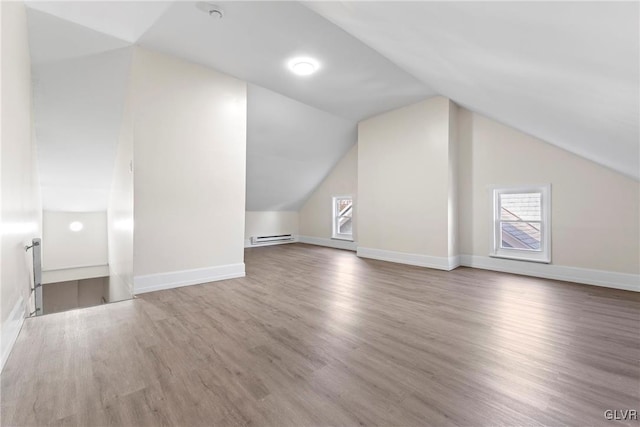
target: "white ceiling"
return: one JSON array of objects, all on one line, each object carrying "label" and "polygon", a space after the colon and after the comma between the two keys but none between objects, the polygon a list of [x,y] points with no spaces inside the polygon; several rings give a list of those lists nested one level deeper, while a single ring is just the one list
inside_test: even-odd
[{"label": "white ceiling", "polygon": [[305,4],[379,52],[430,86],[437,92],[472,110],[640,180],[640,89],[639,2],[596,2],[315,2]]},{"label": "white ceiling", "polygon": [[[206,65],[347,119],[357,120],[433,96],[435,92],[381,55],[327,20],[296,2],[216,2],[224,11],[224,19],[213,19],[194,6],[193,2],[175,2],[138,41],[141,45]],[[299,56],[312,56],[320,62],[321,68],[316,74],[302,78],[293,76],[286,67],[287,60]]]},{"label": "white ceiling", "polygon": [[128,43],[135,43],[157,20],[171,5],[173,1],[97,1],[91,0],[69,1],[39,1],[25,0],[28,7],[85,27]]},{"label": "white ceiling", "polygon": [[[34,9],[28,9],[28,23],[30,52],[33,65],[59,61],[107,52],[111,50],[128,47],[129,43],[78,24],[73,23]],[[54,5],[57,3],[46,3],[46,5]]]},{"label": "white ceiling", "polygon": [[[27,2],[34,75],[35,120],[45,208],[60,210],[96,210],[100,197],[104,207],[110,183],[129,60],[126,47],[134,43],[210,66],[253,83],[249,91],[247,209],[296,209],[355,140],[353,129],[357,120],[435,95],[443,95],[466,107],[635,178],[640,179],[638,52],[638,3],[470,2],[320,2],[302,5],[295,2],[220,2],[226,14],[222,20],[213,19],[197,9],[194,2]],[[315,56],[323,65],[317,74],[304,78],[291,75],[285,67],[287,58],[298,55]],[[267,157],[282,167],[264,167]]]}]

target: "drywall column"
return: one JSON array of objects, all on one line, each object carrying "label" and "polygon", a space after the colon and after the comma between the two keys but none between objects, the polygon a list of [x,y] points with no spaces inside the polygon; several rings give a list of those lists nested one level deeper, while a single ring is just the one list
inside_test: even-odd
[{"label": "drywall column", "polygon": [[450,147],[450,131],[453,126],[450,120],[450,111],[453,105],[449,100],[443,97],[437,97],[371,118],[360,123],[358,129],[358,256],[449,270],[457,266],[456,247],[454,232],[455,216],[455,182],[451,163],[457,161],[450,155],[456,151]]},{"label": "drywall column", "polygon": [[133,60],[133,125],[135,169],[134,178],[134,289],[136,293],[244,276],[245,179],[246,151],[246,84],[242,81],[204,67],[162,54],[135,48]]},{"label": "drywall column", "polygon": [[108,234],[109,288],[107,293],[108,301],[115,301],[130,298],[134,291],[133,278],[133,232],[134,224],[133,211],[134,207],[133,148],[133,89],[130,75],[127,93],[123,110],[123,118],[121,126],[107,210]]},{"label": "drywall column", "polygon": [[458,131],[458,106],[449,100],[449,122],[448,159],[449,168],[448,171],[448,255],[451,266],[457,266],[460,264],[459,255],[459,238],[458,234],[459,220],[458,202],[459,182],[458,177],[459,173],[459,163],[458,154],[459,150]]},{"label": "drywall column", "polygon": [[1,216],[1,266],[0,288],[1,308],[0,316],[1,340],[0,367],[4,365],[24,319],[30,294],[31,278],[31,253],[26,253],[23,247],[35,237],[40,237],[41,206],[35,147],[31,133],[32,121],[30,56],[28,42],[26,12],[22,2],[0,2],[1,18],[1,55],[2,59],[1,74]]}]

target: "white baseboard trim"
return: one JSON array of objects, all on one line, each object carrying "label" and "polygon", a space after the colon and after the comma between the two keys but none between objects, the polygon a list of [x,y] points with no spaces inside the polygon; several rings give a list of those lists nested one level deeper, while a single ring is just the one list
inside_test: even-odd
[{"label": "white baseboard trim", "polygon": [[298,236],[294,235],[292,240],[282,241],[270,242],[262,243],[254,245],[251,243],[251,239],[245,239],[244,242],[244,247],[247,248],[253,248],[265,246],[279,245],[284,244],[288,244],[298,242]]},{"label": "white baseboard trim", "polygon": [[1,338],[1,346],[0,373],[4,368],[5,364],[8,359],[12,349],[16,341],[24,322],[26,313],[23,298],[20,296],[6,320],[2,323]]},{"label": "white baseboard trim", "polygon": [[461,264],[458,256],[448,257],[439,257],[408,253],[371,248],[357,247],[357,255],[360,257],[411,265],[431,268],[448,271],[453,270]]},{"label": "white baseboard trim", "polygon": [[544,264],[480,256],[464,255],[460,255],[460,265],[470,267],[530,276],[612,288],[640,292],[640,275],[614,272],[548,264]]},{"label": "white baseboard trim", "polygon": [[137,276],[134,277],[134,294],[139,294],[205,283],[241,277],[245,276],[245,263],[232,264],[203,268]]},{"label": "white baseboard trim", "polygon": [[299,242],[309,244],[328,247],[345,250],[356,251],[357,249],[357,243],[352,241],[336,239],[324,238],[309,236],[304,236],[300,235],[298,239]]}]

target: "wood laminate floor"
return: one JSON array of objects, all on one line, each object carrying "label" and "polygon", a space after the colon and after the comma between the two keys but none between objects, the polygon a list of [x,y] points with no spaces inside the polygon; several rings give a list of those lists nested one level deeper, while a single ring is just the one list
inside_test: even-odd
[{"label": "wood laminate floor", "polygon": [[1,425],[245,426],[343,426],[366,425],[397,426],[436,426],[639,425],[634,421],[606,421],[604,410],[640,409],[640,294],[466,268],[446,272],[362,259],[350,252],[297,244],[250,249],[246,251],[247,277],[147,294],[133,300],[26,320],[2,376]]}]

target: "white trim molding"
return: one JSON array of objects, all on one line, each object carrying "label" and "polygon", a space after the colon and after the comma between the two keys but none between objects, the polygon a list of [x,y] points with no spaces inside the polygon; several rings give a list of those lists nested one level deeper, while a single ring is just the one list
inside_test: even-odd
[{"label": "white trim molding", "polygon": [[446,257],[440,257],[385,250],[371,248],[357,247],[357,256],[361,257],[391,262],[431,268],[448,271],[457,268],[460,264],[458,256]]},{"label": "white trim molding", "polygon": [[357,243],[352,241],[341,239],[325,238],[310,236],[299,236],[298,241],[302,243],[328,247],[345,250],[356,251],[357,249]]},{"label": "white trim molding", "polygon": [[245,277],[245,263],[238,263],[211,267],[154,274],[137,276],[134,277],[134,293],[138,294],[199,284],[236,278]]},{"label": "white trim molding", "polygon": [[42,283],[44,284],[78,280],[109,276],[109,265],[96,265],[94,266],[81,266],[49,270],[42,271]]},{"label": "white trim molding", "polygon": [[277,245],[294,243],[298,242],[299,238],[297,235],[292,235],[293,239],[291,240],[284,241],[264,242],[266,243],[253,244],[251,243],[251,239],[245,239],[244,242],[244,247],[247,248],[255,248],[259,247]]},{"label": "white trim molding", "polygon": [[26,312],[22,296],[20,296],[6,320],[2,323],[1,334],[1,346],[0,373],[4,368],[5,364],[9,357],[13,347],[17,339],[25,319]]},{"label": "white trim molding", "polygon": [[611,288],[640,292],[640,275],[636,274],[623,273],[564,266],[495,258],[483,256],[460,255],[460,265],[470,267],[536,277],[565,281]]}]

